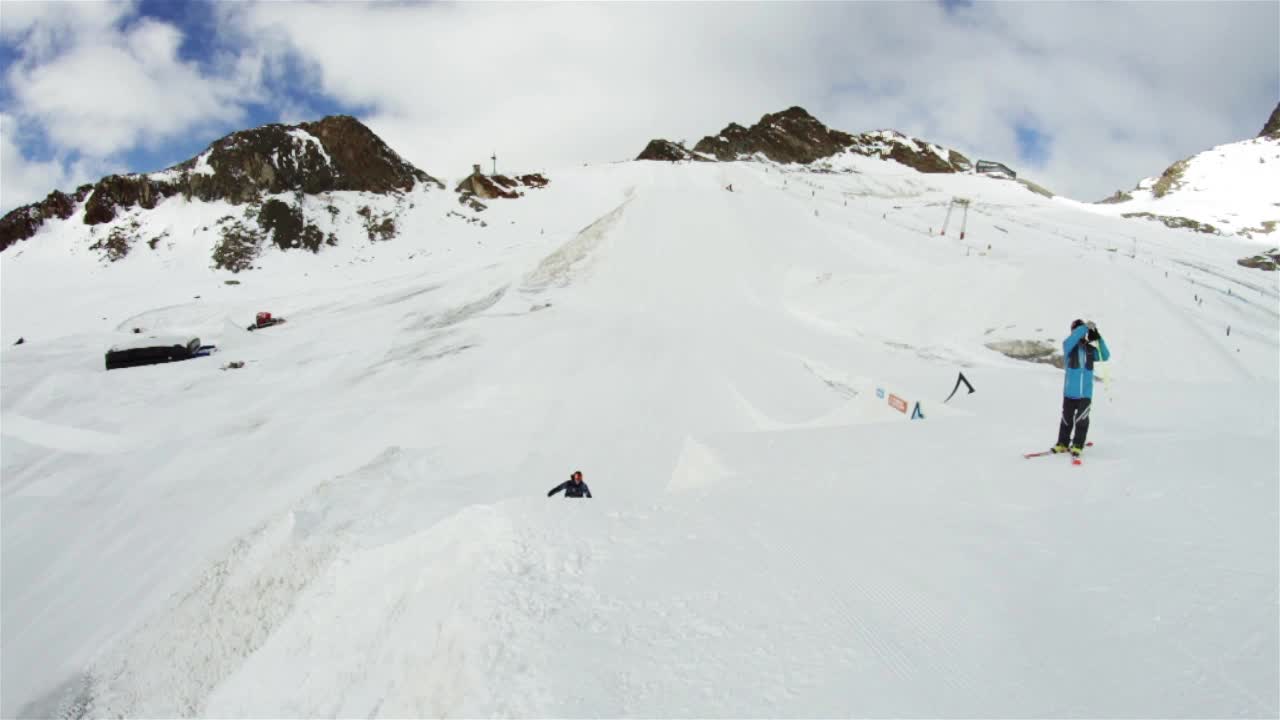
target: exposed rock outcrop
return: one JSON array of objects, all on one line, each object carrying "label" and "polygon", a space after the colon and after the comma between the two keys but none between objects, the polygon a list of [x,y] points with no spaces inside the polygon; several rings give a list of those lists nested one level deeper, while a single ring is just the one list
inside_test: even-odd
[{"label": "exposed rock outcrop", "polygon": [[808,164],[846,152],[892,160],[926,173],[949,173],[969,171],[972,165],[968,158],[955,151],[890,130],[875,131],[854,135],[829,128],[801,107],[796,106],[777,113],[767,114],[757,123],[749,128],[731,122],[719,134],[702,138],[691,151],[667,140],[652,140],[636,159],[641,160],[688,160],[711,159],[729,161],[761,158],[780,163]]},{"label": "exposed rock outcrop", "polygon": [[1217,235],[1222,233],[1211,224],[1184,217],[1159,215],[1148,212],[1135,212],[1133,213],[1123,213],[1120,217],[1146,219],[1160,222],[1167,227],[1177,229],[1187,229],[1202,233]]},{"label": "exposed rock outcrop", "polygon": [[1012,339],[1008,340],[999,340],[986,343],[986,347],[1001,353],[1011,358],[1029,362],[1052,365],[1060,369],[1064,367],[1064,359],[1056,344],[1042,340],[1033,340]]},{"label": "exposed rock outcrop", "polygon": [[79,188],[73,196],[54,189],[42,202],[31,204],[15,209],[0,219],[0,252],[14,243],[32,237],[44,222],[51,219],[67,219],[73,215],[78,204],[82,202],[91,190],[92,185],[84,185]]},{"label": "exposed rock outcrop", "polygon": [[1132,194],[1118,189],[1114,194],[1097,202],[1097,204],[1118,204],[1134,200]]},{"label": "exposed rock outcrop", "polygon": [[186,195],[204,200],[227,200],[237,203],[247,202],[260,195],[287,192],[314,194],[331,191],[361,191],[382,194],[410,190],[419,182],[444,187],[439,181],[405,161],[368,128],[353,117],[340,115],[294,126],[275,124],[232,134],[216,142],[204,153],[166,171],[144,177],[175,181]]},{"label": "exposed rock outcrop", "polygon": [[161,199],[182,193],[182,188],[176,183],[156,180],[144,175],[111,175],[100,180],[93,186],[84,209],[84,224],[95,225],[109,222],[115,219],[118,208],[123,209],[136,207],[152,210]]},{"label": "exposed rock outcrop", "polygon": [[1280,139],[1280,102],[1272,112],[1258,136],[1259,137],[1273,138]]},{"label": "exposed rock outcrop", "polygon": [[698,161],[703,162],[711,160],[700,154],[692,152],[679,144],[665,139],[656,139],[649,142],[645,148],[636,159],[643,160],[670,161],[674,162],[683,161]]},{"label": "exposed rock outcrop", "polygon": [[202,154],[162,171],[148,174],[112,175],[79,189],[73,197],[54,190],[43,202],[16,209],[0,220],[0,251],[33,235],[46,220],[54,217],[66,219],[75,214],[76,205],[84,200],[83,222],[91,226],[113,221],[121,211],[136,207],[151,209],[165,198],[177,195],[208,201],[225,201],[235,204],[253,203],[266,195],[285,193],[315,194],[332,191],[360,191],[381,194],[409,191],[421,182],[443,188],[443,184],[399,156],[367,127],[351,116],[338,115],[296,125],[273,124],[230,134],[211,144]]},{"label": "exposed rock outcrop", "polygon": [[520,188],[535,189],[545,187],[550,181],[541,174],[528,174],[511,177],[503,175],[484,175],[479,165],[475,165],[471,174],[458,183],[455,189],[459,194],[459,202],[466,204],[478,211],[486,208],[482,203],[478,202],[477,198],[486,200],[498,198],[513,199],[520,197],[525,193]]},{"label": "exposed rock outcrop", "polygon": [[1242,266],[1267,271],[1276,271],[1280,265],[1280,248],[1273,248],[1256,255],[1240,259],[1236,262]]},{"label": "exposed rock outcrop", "polygon": [[759,154],[775,162],[807,164],[840,152],[855,142],[855,138],[850,134],[828,128],[802,108],[795,106],[781,112],[765,115],[749,129],[732,122],[717,135],[705,137],[695,145],[694,151],[713,156],[722,161],[730,161]]}]

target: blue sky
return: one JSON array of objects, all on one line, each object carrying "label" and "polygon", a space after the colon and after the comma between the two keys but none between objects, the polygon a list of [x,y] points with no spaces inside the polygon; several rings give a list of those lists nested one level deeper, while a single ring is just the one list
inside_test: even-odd
[{"label": "blue sky", "polygon": [[[0,211],[115,171],[153,171],[192,156],[225,133],[270,122],[307,120],[342,111],[361,118],[407,158],[438,177],[458,176],[495,148],[504,162],[530,169],[630,158],[652,137],[694,140],[731,122],[750,124],[763,114],[799,104],[835,128],[853,132],[889,127],[1008,165],[1061,193],[1096,200],[1197,151],[1255,134],[1280,96],[1278,3],[971,3],[702,3],[670,4],[222,3],[174,0],[6,3],[0,19],[0,141],[3,153]],[[1195,37],[1198,44],[1182,46],[1169,37]]]},{"label": "blue sky", "polygon": [[1042,168],[1051,156],[1052,135],[1040,130],[1037,124],[1033,121],[1020,121],[1013,126],[1017,142],[1017,160],[1022,164],[1035,169]]}]

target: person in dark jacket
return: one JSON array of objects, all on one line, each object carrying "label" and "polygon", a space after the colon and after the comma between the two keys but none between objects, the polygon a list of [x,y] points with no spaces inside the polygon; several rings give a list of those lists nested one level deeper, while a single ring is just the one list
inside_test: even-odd
[{"label": "person in dark jacket", "polygon": [[548,492],[548,498],[563,490],[566,498],[579,498],[581,497],[592,498],[589,488],[583,479],[583,475],[581,471],[575,471],[569,480],[557,486]]},{"label": "person in dark jacket", "polygon": [[[1110,356],[1109,350],[1094,322],[1077,319],[1071,324],[1071,334],[1063,343],[1065,376],[1063,406],[1057,443],[1052,451],[1059,453],[1069,451],[1078,457],[1082,452],[1087,438],[1093,384],[1093,368],[1095,362],[1107,361]],[[1090,343],[1097,342],[1097,348]]]}]

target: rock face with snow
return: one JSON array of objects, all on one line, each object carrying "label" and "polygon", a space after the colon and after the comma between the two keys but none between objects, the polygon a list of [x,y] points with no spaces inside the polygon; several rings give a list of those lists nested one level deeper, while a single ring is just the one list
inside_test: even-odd
[{"label": "rock face with snow", "polygon": [[859,154],[896,161],[924,173],[949,173],[966,172],[972,169],[972,164],[968,158],[956,151],[928,142],[910,137],[893,130],[880,130],[857,135],[858,143],[848,149]]},{"label": "rock face with snow", "polygon": [[412,189],[416,183],[440,183],[399,156],[368,128],[351,116],[330,116],[319,121],[291,126],[275,124],[232,134],[214,143],[206,152],[167,171],[146,177],[163,182],[170,178],[187,194],[204,200],[223,199],[244,203],[259,195],[293,191],[311,194],[333,191],[359,191],[383,194]]},{"label": "rock face with snow", "polygon": [[[528,174],[511,177],[504,175],[485,175],[477,164],[472,174],[465,178],[456,186],[455,191],[460,194],[459,201],[465,204],[476,198],[488,200],[498,198],[514,199],[523,195],[521,188],[543,188],[550,182],[542,174]],[[482,205],[475,209],[484,209]]]},{"label": "rock face with snow", "polygon": [[80,187],[72,196],[55,189],[41,202],[31,204],[15,209],[0,219],[0,252],[15,242],[29,238],[48,220],[70,218],[76,210],[78,204],[84,200],[93,186],[87,185]]},{"label": "rock face with snow", "polygon": [[827,127],[802,108],[795,106],[781,112],[763,116],[759,122],[749,128],[731,122],[718,135],[705,137],[695,145],[694,151],[711,155],[722,161],[729,161],[758,154],[776,162],[806,164],[837,153],[855,142],[854,136]]},{"label": "rock face with snow", "polygon": [[1272,248],[1268,250],[1250,257],[1242,258],[1236,262],[1240,266],[1273,272],[1280,266],[1280,248]]},{"label": "rock face with snow", "polygon": [[1162,223],[1169,227],[1190,229],[1208,234],[1234,234],[1246,237],[1264,236],[1275,231],[1280,224],[1280,140],[1280,105],[1277,105],[1257,137],[1215,147],[1172,164],[1158,176],[1144,179],[1132,191],[1120,191],[1099,203],[1124,217],[1145,219]]},{"label": "rock face with snow", "polygon": [[1259,137],[1280,138],[1280,102],[1272,112],[1258,136]]},{"label": "rock face with snow", "polygon": [[719,134],[702,138],[691,151],[664,140],[653,140],[636,159],[643,160],[715,159],[721,161],[761,158],[780,163],[808,164],[846,152],[892,160],[926,173],[951,173],[968,171],[972,167],[969,159],[957,152],[890,130],[875,131],[854,135],[829,128],[801,107],[795,106],[783,111],[763,116],[759,122],[749,128],[731,122]]},{"label": "rock face with snow", "polygon": [[340,115],[297,125],[273,124],[234,133],[215,142],[203,153],[163,171],[148,174],[112,175],[78,189],[73,197],[55,190],[42,202],[18,208],[0,220],[0,250],[33,236],[45,221],[52,218],[67,219],[80,212],[85,225],[111,223],[123,212],[133,208],[152,209],[162,200],[179,195],[208,202],[223,201],[238,205],[256,203],[265,196],[289,192],[309,195],[337,191],[356,191],[383,195],[411,190],[418,183],[443,187],[440,182],[401,158],[368,128],[353,117]]},{"label": "rock face with snow", "polygon": [[679,144],[665,139],[653,139],[637,157],[636,160],[679,161],[708,161],[713,159],[691,151]]}]

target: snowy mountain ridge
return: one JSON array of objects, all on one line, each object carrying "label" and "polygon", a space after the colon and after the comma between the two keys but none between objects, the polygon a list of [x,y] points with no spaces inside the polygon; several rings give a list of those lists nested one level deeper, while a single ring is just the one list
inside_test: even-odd
[{"label": "snowy mountain ridge", "polygon": [[[357,120],[345,115],[292,126],[275,124],[234,133],[211,144],[206,151],[171,168],[157,172],[108,177],[68,194],[55,190],[45,200],[14,210],[0,220],[0,252],[52,226],[68,226],[52,234],[78,236],[70,251],[96,253],[104,262],[117,263],[145,244],[152,251],[191,241],[205,248],[210,268],[238,273],[258,267],[265,252],[304,249],[318,253],[337,244],[347,226],[360,227],[368,243],[392,240],[406,224],[421,227],[424,223],[405,216],[430,189],[444,189],[443,183],[408,163]],[[1265,132],[1254,140],[1222,146],[1172,166],[1161,178],[1143,180],[1135,191],[1094,206],[1098,212],[1160,221],[1168,226],[1210,233],[1239,232],[1246,236],[1270,233],[1280,220],[1278,201],[1270,190],[1280,170],[1280,132]],[[855,135],[828,128],[801,107],[766,115],[749,129],[732,122],[717,135],[702,138],[691,151],[665,140],[652,140],[637,159],[722,161],[750,160],[807,166],[816,171],[844,171],[851,157],[870,157],[895,162],[926,174],[973,172],[972,162],[959,152],[888,129]],[[444,209],[442,217],[484,227],[482,199],[519,197],[519,187],[543,188],[549,180],[539,175],[488,178],[478,171],[458,184],[460,206]],[[151,212],[173,196],[205,207],[183,214]],[[1053,193],[1019,177],[1017,183],[1049,198]]]},{"label": "snowy mountain ridge", "polygon": [[[443,185],[399,156],[364,125],[350,116],[331,116],[315,122],[292,125],[272,124],[231,134],[214,142],[202,154],[160,172],[110,176],[80,187],[71,195],[55,190],[43,201],[16,209],[0,220],[0,252],[33,236],[48,223],[69,222],[81,227],[83,235],[109,249],[108,260],[123,259],[134,245],[145,240],[153,245],[159,237],[189,228],[163,228],[155,236],[136,232],[141,224],[149,224],[147,214],[168,198],[179,197],[189,202],[226,203],[238,209],[230,218],[260,226],[282,250],[304,246],[314,251],[327,240],[331,245],[336,236],[321,229],[324,214],[304,213],[302,200],[330,193],[362,193],[375,199]],[[340,218],[327,204],[330,224]],[[256,234],[254,244],[261,245],[262,233]],[[215,267],[231,267],[218,261]]]},{"label": "snowy mountain ridge", "polygon": [[[391,241],[408,228],[414,231],[443,222],[484,227],[485,199],[520,197],[524,188],[541,189],[550,181],[541,175],[487,176],[478,170],[457,184],[458,206],[426,200],[431,191],[444,189],[444,184],[405,161],[359,121],[349,116],[330,116],[316,122],[293,125],[274,124],[234,133],[212,143],[206,151],[163,171],[110,176],[68,194],[55,190],[43,201],[14,210],[0,220],[0,251],[25,252],[24,243],[40,232],[73,254],[90,254],[110,265],[147,253],[164,264],[193,261],[191,255],[171,256],[174,246],[192,243],[201,248],[211,270],[238,273],[260,268],[264,256],[301,249],[327,255],[331,261],[342,262],[331,250],[344,236],[359,244]],[[816,169],[844,168],[842,157],[859,156],[891,160],[924,172],[955,172],[969,170],[968,160],[959,154],[894,131],[878,131],[855,136],[829,129],[800,107],[768,115],[749,129],[731,123],[720,135],[704,138],[691,155],[681,147],[671,151],[702,159],[752,158],[772,162],[811,164]],[[663,140],[640,158],[664,158]],[[156,211],[171,198],[182,204]],[[431,206],[431,218],[413,208]]]},{"label": "snowy mountain ridge", "polygon": [[952,173],[972,170],[972,163],[959,152],[891,130],[878,130],[855,135],[829,128],[801,107],[795,106],[781,112],[764,115],[758,123],[747,128],[732,122],[716,135],[704,137],[690,150],[665,139],[652,139],[636,160],[658,160],[731,161],[759,159],[780,163],[809,165],[843,154],[853,154],[895,161],[924,173]]},{"label": "snowy mountain ridge", "polygon": [[1171,227],[1183,227],[1210,234],[1229,233],[1262,239],[1275,232],[1280,224],[1280,103],[1256,138],[1220,145],[1174,163],[1159,176],[1144,178],[1132,191],[1120,192],[1098,205],[1104,212],[1159,221]]}]

